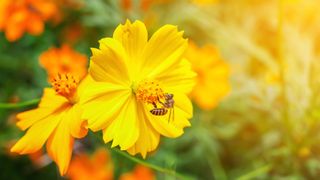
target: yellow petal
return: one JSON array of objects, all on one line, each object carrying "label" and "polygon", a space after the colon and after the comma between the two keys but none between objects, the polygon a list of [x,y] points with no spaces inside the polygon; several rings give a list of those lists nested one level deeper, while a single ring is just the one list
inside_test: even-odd
[{"label": "yellow petal", "polygon": [[[146,115],[145,115],[143,111],[138,111],[139,127],[139,131],[140,131],[138,140],[137,140],[135,144],[127,150],[131,155],[135,155],[138,153],[140,153],[141,154],[143,158],[145,158],[148,152],[154,151],[157,147],[159,143],[160,139],[160,135],[152,126],[149,122]],[[138,106],[139,110],[143,108],[142,104],[139,103]]]},{"label": "yellow petal", "polygon": [[68,103],[68,100],[64,97],[56,94],[56,92],[51,88],[45,88],[44,91],[43,95],[39,104],[39,107],[44,108],[56,109],[66,103]]},{"label": "yellow petal", "polygon": [[88,73],[80,82],[80,83],[77,88],[77,95],[81,98],[85,93],[88,88],[94,81],[90,75]]},{"label": "yellow petal", "polygon": [[113,74],[106,73],[106,70],[101,66],[100,66],[96,63],[92,61],[91,60],[90,65],[89,72],[93,79],[98,82],[106,82],[111,83],[117,85],[126,85],[126,83],[124,83],[118,78],[111,75]]},{"label": "yellow petal", "polygon": [[37,109],[31,110],[17,114],[17,118],[20,120],[17,122],[17,126],[23,130],[25,130],[31,126],[35,123],[47,117],[53,113],[57,112],[61,110],[66,107],[68,102],[67,101],[64,97],[59,96],[55,94],[54,90],[50,89],[51,88],[46,88],[45,90],[44,88],[44,93],[42,98]]},{"label": "yellow petal", "polygon": [[87,126],[87,122],[86,120],[82,118],[82,110],[80,105],[78,104],[74,104],[66,113],[64,120],[68,122],[69,124],[69,130],[71,135],[76,138],[82,138],[87,135],[88,130],[86,126]]},{"label": "yellow petal", "polygon": [[[110,77],[120,80],[118,82],[124,85],[130,85],[130,78],[128,72],[128,68],[126,63],[128,58],[123,47],[122,46],[119,41],[117,41],[111,38],[105,38],[99,41],[100,45],[100,49],[91,48],[92,54],[90,67],[89,72],[94,80],[99,81],[107,81],[108,83]],[[101,69],[97,69],[98,66]]]},{"label": "yellow petal", "polygon": [[87,107],[85,112],[84,114],[84,118],[88,119],[88,127],[93,131],[98,131],[107,127],[117,116],[124,106],[126,102],[128,99],[128,93],[124,93],[118,94],[120,93],[116,94],[107,94],[107,95],[96,98],[96,100],[86,104],[85,107]]},{"label": "yellow petal", "polygon": [[191,65],[187,60],[183,59],[177,66],[172,68],[168,70],[168,72],[157,77],[157,80],[159,80],[165,88],[166,92],[172,93],[177,92],[179,92],[187,94],[191,92],[194,85],[195,85],[195,81],[196,73],[192,71],[191,66]]},{"label": "yellow petal", "polygon": [[34,124],[30,128],[24,136],[13,146],[11,150],[12,152],[16,152],[20,154],[24,154],[31,153],[38,151],[42,146],[54,130],[61,119],[61,115],[60,114],[56,115],[53,114],[42,120]]},{"label": "yellow petal", "polygon": [[231,88],[227,81],[219,82],[214,82],[214,80],[211,84],[205,83],[198,83],[195,87],[192,93],[192,96],[194,100],[202,109],[209,110],[217,106],[220,101],[229,93]]},{"label": "yellow petal", "polygon": [[[168,120],[172,118],[168,117],[173,115],[173,112],[172,113],[171,111],[172,115],[169,111],[166,115],[162,116],[156,116],[150,113],[150,108],[146,108],[148,107],[144,105],[145,108],[144,108],[146,116],[148,120],[154,129],[161,134],[167,137],[174,138],[175,138],[183,134],[183,129],[175,125],[177,124],[170,122],[170,120]],[[175,118],[177,118],[178,115],[177,113],[174,113]],[[178,117],[179,118],[184,118],[185,120],[185,117],[181,116]]]},{"label": "yellow petal", "polygon": [[230,92],[231,88],[231,86],[228,79],[230,71],[228,65],[221,61],[220,61],[204,73],[204,76],[200,78],[194,89],[192,93],[192,96],[195,101],[202,109],[209,110],[217,106],[220,101]]},{"label": "yellow petal", "polygon": [[175,103],[174,106],[174,118],[172,123],[177,127],[183,129],[183,128],[191,126],[191,125],[188,119],[192,118],[193,114],[193,108],[192,104],[190,100],[185,94],[181,93],[175,93],[174,96]]},{"label": "yellow petal", "polygon": [[38,108],[36,109],[27,111],[17,114],[17,117],[19,120],[16,125],[22,130],[24,131],[25,130],[31,126],[35,123],[45,118],[46,118],[52,114],[54,110],[46,108]]},{"label": "yellow petal", "polygon": [[187,40],[183,38],[183,32],[178,32],[177,27],[170,25],[165,25],[156,32],[153,35],[147,44],[144,54],[143,58],[144,72],[146,72],[148,76],[152,77],[156,77],[163,73],[167,73],[167,70],[179,63],[188,45]]},{"label": "yellow petal", "polygon": [[193,114],[193,107],[191,102],[189,98],[184,94],[180,93],[176,93],[173,98],[174,98],[175,103],[174,104],[175,108],[177,108],[184,112],[184,114],[185,118],[189,119],[192,118]]},{"label": "yellow petal", "polygon": [[103,130],[103,136],[104,140],[106,143],[112,140],[113,140],[112,147],[114,147],[118,145],[120,146],[121,150],[125,150],[129,148],[134,145],[134,144],[137,140],[139,135],[139,121],[137,113],[137,107],[135,97],[136,96],[132,95],[131,96],[126,103],[126,104],[121,110],[118,115],[107,128]]},{"label": "yellow petal", "polygon": [[91,83],[87,84],[87,87],[91,87],[86,89],[85,89],[80,98],[80,104],[84,104],[88,102],[95,101],[95,99],[108,94],[116,95],[118,93],[127,93],[127,94],[131,93],[131,91],[130,87],[123,87],[123,86],[110,83],[98,82],[89,82]]},{"label": "yellow petal", "polygon": [[217,63],[216,63],[209,69],[205,69],[204,75],[201,80],[208,81],[209,81],[210,84],[215,85],[213,84],[217,81],[221,81],[227,84],[229,84],[228,78],[229,80],[230,69],[228,65],[222,61],[221,61]]},{"label": "yellow petal", "polygon": [[84,94],[79,103],[83,106],[84,111],[83,114],[83,118],[88,120],[88,126],[91,130],[96,131],[106,128],[109,123],[113,120],[119,111],[120,111],[131,94],[131,89],[125,89],[120,86],[113,85],[108,83],[91,83],[89,88]]},{"label": "yellow petal", "polygon": [[67,172],[72,153],[72,151],[74,140],[71,136],[69,132],[69,129],[67,125],[64,121],[61,121],[57,128],[55,130],[50,137],[47,143],[47,151],[50,157],[55,161],[59,168],[60,175],[64,175]]},{"label": "yellow petal", "polygon": [[189,116],[186,112],[179,108],[175,107],[174,110],[174,118],[172,123],[178,128],[182,129],[186,127],[190,127],[191,125],[187,117]]},{"label": "yellow petal", "polygon": [[148,33],[146,28],[144,24],[140,21],[136,21],[132,24],[128,19],[124,25],[119,25],[115,30],[113,36],[113,38],[119,41],[122,45],[128,55],[129,59],[128,63],[130,72],[130,75],[134,76],[135,75],[141,70],[139,66],[141,66],[140,60],[141,60],[142,53],[147,43],[148,39]]}]

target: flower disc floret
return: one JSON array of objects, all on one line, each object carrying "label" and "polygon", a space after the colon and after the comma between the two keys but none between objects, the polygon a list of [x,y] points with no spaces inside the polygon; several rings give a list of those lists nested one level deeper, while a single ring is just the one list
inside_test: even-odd
[{"label": "flower disc floret", "polygon": [[164,93],[161,87],[159,82],[155,80],[145,80],[139,83],[135,95],[136,93],[136,99],[139,101],[150,104],[155,105],[153,104],[158,104],[159,102],[163,102],[165,97],[164,98]]},{"label": "flower disc floret", "polygon": [[59,74],[52,80],[52,84],[53,88],[56,92],[58,94],[67,98],[68,100],[73,101],[73,99],[77,89],[79,81],[74,77],[70,74]]}]

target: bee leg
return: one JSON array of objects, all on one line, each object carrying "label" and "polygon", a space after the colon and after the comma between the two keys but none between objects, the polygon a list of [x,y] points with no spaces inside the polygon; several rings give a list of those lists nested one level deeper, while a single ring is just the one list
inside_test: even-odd
[{"label": "bee leg", "polygon": [[157,97],[158,102],[164,107],[166,107],[166,104],[163,102],[161,102],[159,97]]},{"label": "bee leg", "polygon": [[[174,120],[174,107],[173,107],[171,108],[170,109],[170,117],[169,121],[173,122]],[[172,114],[171,112],[172,110]]]},{"label": "bee leg", "polygon": [[171,121],[172,113],[172,109],[170,108],[169,112],[168,123],[172,122]]},{"label": "bee leg", "polygon": [[152,105],[155,107],[153,108],[157,108],[157,107],[156,103],[153,102]]},{"label": "bee leg", "polygon": [[172,114],[173,118],[172,116],[172,122],[173,122],[175,117],[174,114],[175,116],[174,112],[175,114],[174,105],[172,108],[173,114],[172,112],[173,116]]}]

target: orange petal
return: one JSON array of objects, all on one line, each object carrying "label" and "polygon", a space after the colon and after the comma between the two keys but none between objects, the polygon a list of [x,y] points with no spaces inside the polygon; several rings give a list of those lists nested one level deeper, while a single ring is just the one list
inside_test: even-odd
[{"label": "orange petal", "polygon": [[44,23],[40,17],[35,15],[31,15],[28,20],[29,22],[27,24],[27,30],[30,34],[35,35],[40,35],[44,30]]}]

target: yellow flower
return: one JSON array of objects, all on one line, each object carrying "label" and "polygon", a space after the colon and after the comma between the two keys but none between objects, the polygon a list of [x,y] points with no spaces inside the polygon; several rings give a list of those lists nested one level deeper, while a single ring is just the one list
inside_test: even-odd
[{"label": "yellow flower", "polygon": [[[173,0],[140,0],[139,3],[139,8],[144,11],[145,11],[149,10],[151,6],[161,4],[169,3]],[[123,10],[127,11],[132,10],[134,1],[132,0],[121,0],[120,3],[121,6]]]},{"label": "yellow flower", "polygon": [[53,83],[53,88],[45,88],[44,93],[38,108],[21,113],[17,115],[18,120],[17,126],[23,130],[28,129],[27,133],[12,147],[11,151],[21,154],[28,154],[33,153],[41,149],[45,142],[47,141],[46,145],[48,154],[58,165],[61,175],[65,174],[68,168],[69,162],[71,157],[74,140],[74,138],[82,138],[87,134],[87,130],[85,127],[86,123],[81,117],[82,110],[78,102],[87,82],[90,81],[89,77],[84,79],[78,86],[78,82],[71,74],[63,75],[58,74]]},{"label": "yellow flower", "polygon": [[[103,130],[103,138],[106,143],[112,141],[112,147],[119,145],[122,150],[126,150],[133,155],[140,153],[144,158],[148,152],[155,150],[159,142],[160,134],[169,137],[174,138],[183,134],[183,128],[191,125],[188,120],[192,117],[192,105],[186,94],[190,92],[194,84],[194,79],[195,74],[191,69],[189,62],[183,58],[184,53],[188,45],[187,40],[183,38],[183,32],[178,32],[177,27],[170,25],[166,25],[161,28],[148,40],[148,33],[144,24],[138,20],[133,23],[128,21],[123,25],[119,25],[114,32],[113,37],[100,40],[100,45],[99,49],[92,48],[92,55],[90,64],[89,73],[96,82],[90,85],[91,87],[83,97],[84,110],[84,118],[88,120],[89,128],[94,131]],[[168,112],[164,115],[153,115],[151,112],[155,107]],[[174,107],[170,109],[168,105],[173,101],[167,99],[173,93]]]},{"label": "yellow flower", "polygon": [[221,58],[218,51],[215,47],[211,45],[207,45],[199,49],[194,43],[190,43],[186,54],[186,58],[191,62],[193,69],[198,74],[197,79],[197,83],[192,92],[191,96],[200,108],[207,110],[211,109],[217,106],[221,99],[223,99],[230,91],[230,85],[228,80],[229,76],[229,67]]}]

